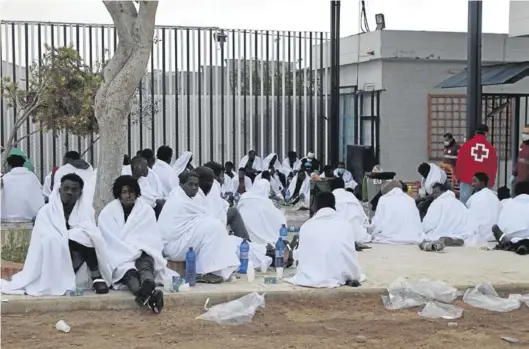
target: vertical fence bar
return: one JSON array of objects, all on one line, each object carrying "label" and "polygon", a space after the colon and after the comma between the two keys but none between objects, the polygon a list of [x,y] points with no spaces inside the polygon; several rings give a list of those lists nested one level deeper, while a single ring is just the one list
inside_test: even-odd
[{"label": "vertical fence bar", "polygon": [[[76,26],[75,24],[75,49],[81,54],[80,35],[80,27],[78,23]],[[81,136],[78,136],[77,139],[77,143],[78,151],[81,152],[85,149],[82,149],[82,143]],[[84,56],[80,56],[83,58],[83,62],[85,62],[85,58]]]},{"label": "vertical fence bar", "polygon": [[317,114],[317,126],[315,130],[315,136],[318,141],[318,149],[320,153],[323,153],[322,159],[326,165],[327,163],[327,155],[325,151],[324,141],[325,137],[324,129],[323,125],[324,117],[324,104],[323,97],[324,75],[324,34],[320,32],[319,63],[318,76],[316,84],[316,88],[318,92],[318,104],[319,108]]},{"label": "vertical fence bar", "polygon": [[[55,128],[52,132],[52,162],[56,167],[57,165],[56,156],[57,152],[56,143],[56,133]],[[50,25],[51,33],[51,39],[50,37],[51,43],[51,49],[54,50],[55,46],[55,40],[54,36],[55,32],[53,23]]]},{"label": "vertical fence bar", "polygon": [[308,100],[310,94],[308,90],[311,87],[308,84],[308,73],[309,73],[308,69],[309,65],[306,61],[309,55],[308,56],[307,32],[303,32],[303,57],[305,61],[303,71],[303,127],[302,131],[303,139],[303,147],[305,150],[305,152],[312,151],[315,151],[309,147],[308,136]]},{"label": "vertical fence bar", "polygon": [[[28,23],[24,23],[24,41],[25,53],[24,57],[25,65],[25,69],[26,91],[29,91],[29,87],[30,73],[29,68],[30,64],[29,59],[29,32]],[[27,143],[26,152],[28,158],[31,158],[31,138],[33,137],[28,136],[26,139],[26,145]],[[26,135],[30,134],[30,117],[26,121]],[[20,32],[19,37],[20,39]],[[0,58],[1,60],[1,55]]]},{"label": "vertical fence bar", "polygon": [[[4,123],[4,100],[2,91],[4,90],[4,72],[3,65],[0,61],[0,129],[1,127],[0,134],[0,141],[3,146],[5,144],[4,137],[4,130],[6,129]],[[3,40],[4,24],[0,22],[0,40]],[[0,60],[2,60],[3,54],[3,45],[0,41]],[[7,36],[7,25],[5,31]]]},{"label": "vertical fence bar", "polygon": [[[237,88],[237,117],[235,133],[234,138],[234,143],[236,143],[234,149],[234,153],[230,161],[235,162],[237,158],[241,156],[242,143],[246,143],[246,137],[242,133],[243,131],[241,126],[244,118],[241,108],[242,104],[242,98],[241,93],[242,87],[241,76],[242,72],[241,63],[242,53],[241,51],[243,47],[241,43],[241,32],[237,30],[236,34],[237,40],[237,72],[236,76],[237,80],[236,84]],[[235,55],[235,48],[234,50],[234,57]]]},{"label": "vertical fence bar", "polygon": [[265,94],[266,112],[263,127],[263,135],[264,141],[262,153],[264,158],[269,152],[270,136],[270,99],[271,85],[273,85],[273,80],[270,75],[270,49],[269,40],[270,36],[269,31],[265,31],[265,38],[266,42],[265,46],[266,50],[265,72],[265,76],[264,80],[267,84],[265,86]]},{"label": "vertical fence bar", "polygon": [[[65,131],[65,142],[64,144],[66,151],[70,150],[69,137],[69,133],[67,128]],[[68,46],[67,35],[67,26],[65,25],[63,25],[63,46]]]},{"label": "vertical fence bar", "polygon": [[266,78],[264,74],[264,64],[266,63],[264,58],[265,54],[265,46],[263,36],[263,31],[260,34],[260,43],[261,49],[260,51],[261,55],[259,60],[260,68],[260,111],[259,120],[260,128],[259,137],[261,141],[258,153],[262,156],[265,156],[264,144],[266,141],[264,133],[264,127],[265,129],[264,120],[264,116],[265,112],[264,103],[265,98],[264,97],[265,83]]},{"label": "vertical fence bar", "polygon": [[[166,35],[166,28],[161,28],[161,36],[162,52],[161,57],[162,75],[161,79],[162,87],[161,91],[162,95],[162,133],[163,131],[162,137],[162,141],[163,145],[167,145],[167,138],[166,133],[167,129],[166,127],[167,123],[166,106],[166,96],[167,92],[166,85],[166,57],[165,53]],[[154,106],[154,101],[153,104]]]},{"label": "vertical fence bar", "polygon": [[[181,66],[180,73],[180,94],[182,109],[182,124],[184,124],[184,109],[185,105],[184,92],[187,88],[187,84],[184,79],[184,78],[188,79],[188,74],[185,67],[185,54],[184,52],[187,47],[185,44],[185,37],[184,33],[185,29],[181,29],[179,32],[180,36],[180,62]],[[190,149],[186,145],[186,143],[183,135],[177,134],[178,138],[178,144],[182,144],[182,152]],[[189,93],[188,89],[185,93]],[[186,129],[184,127],[182,129]]]},{"label": "vertical fence bar", "polygon": [[306,149],[304,149],[303,144],[304,136],[303,138],[303,134],[302,111],[303,113],[302,104],[302,100],[304,93],[302,93],[302,88],[304,91],[304,80],[302,75],[302,69],[303,53],[302,49],[303,37],[301,31],[298,34],[298,78],[300,83],[298,85],[298,80],[295,81],[295,88],[298,89],[298,106],[297,125],[297,132],[298,137],[297,141],[298,141],[297,147],[302,154],[306,153]]},{"label": "vertical fence bar", "polygon": [[214,131],[213,133],[214,127],[214,87],[213,74],[214,64],[213,66],[214,34],[210,28],[209,33],[209,65],[208,69],[209,87],[209,145],[210,143],[209,152],[209,158],[212,159],[214,158]]},{"label": "vertical fence bar", "polygon": [[276,47],[275,43],[276,39],[275,32],[271,31],[269,38],[272,42],[271,49],[269,65],[271,69],[271,72],[267,80],[270,86],[267,96],[272,97],[270,98],[271,106],[270,104],[271,115],[269,115],[269,119],[266,127],[269,131],[269,136],[267,142],[269,148],[267,154],[272,152],[276,152],[275,148],[275,144],[276,132],[277,125],[275,121],[276,114],[275,105],[275,95],[277,94],[276,77],[277,72],[275,63],[276,59],[275,49]]},{"label": "vertical fence bar", "polygon": [[290,61],[286,61],[286,57],[287,38],[290,36],[286,37],[285,32],[282,32],[282,77],[281,82],[282,86],[281,105],[281,155],[282,160],[287,157],[287,153],[286,140],[288,135],[286,125],[286,97],[287,93],[286,88],[286,75],[287,71],[286,66],[290,64]]},{"label": "vertical fence bar", "polygon": [[[244,90],[242,94],[243,102],[243,111],[241,123],[243,125],[242,130],[243,135],[243,140],[242,151],[238,154],[240,158],[241,156],[247,152],[247,146],[248,142],[247,135],[248,137],[247,130],[247,97],[248,93],[247,92],[248,88],[247,83],[248,85],[247,78],[248,74],[247,45],[247,32],[245,29],[243,32],[243,78]],[[237,161],[237,158],[234,158],[233,161]],[[239,90],[239,95],[241,95],[241,90]],[[240,78],[239,79],[239,83],[241,83]]]},{"label": "vertical fence bar", "polygon": [[[237,77],[237,83],[239,83],[240,68],[239,64],[237,67],[237,71],[235,71],[236,47],[235,30],[231,30],[232,37],[231,44],[232,52],[232,56],[230,60],[231,64],[231,77],[228,73],[228,86],[230,86],[230,90],[232,95],[232,134],[233,132],[232,141],[232,154],[227,160],[234,161],[236,155],[237,149],[237,116],[236,103],[238,94],[235,93],[235,88],[238,90],[240,86],[236,85],[232,83],[234,78]],[[236,62],[240,63],[239,57]]]},{"label": "vertical fence bar", "polygon": [[278,153],[278,158],[283,155],[282,152],[280,143],[282,128],[278,126],[283,124],[280,123],[281,109],[281,96],[283,93],[283,87],[281,83],[283,74],[280,69],[281,65],[280,64],[281,60],[280,43],[282,39],[281,36],[281,32],[278,31],[276,35],[276,54],[275,71],[276,71],[274,79],[276,87],[275,99],[276,101],[276,108],[275,112],[274,123],[275,127],[273,128],[274,132],[274,147],[273,152]]},{"label": "vertical fence bar", "polygon": [[174,28],[174,47],[175,69],[175,75],[174,79],[175,89],[174,93],[175,103],[175,121],[174,119],[175,127],[175,150],[174,152],[175,160],[177,159],[180,153],[179,152],[179,91],[181,88],[179,84],[179,74],[182,74],[178,66],[179,62],[178,45],[178,29]]},{"label": "vertical fence bar", "polygon": [[187,117],[186,121],[187,133],[187,151],[191,151],[191,126],[190,128],[191,122],[191,99],[190,99],[192,91],[191,88],[191,70],[190,47],[190,29],[186,29],[186,91],[186,113]]},{"label": "vertical fence bar", "polygon": [[[40,150],[40,162],[41,164],[40,177],[43,182],[45,177],[44,164],[44,135],[42,129],[42,122],[40,122],[39,142]],[[37,24],[37,45],[38,63],[39,71],[42,65],[42,52],[41,33],[42,35],[41,27],[41,23]]]},{"label": "vertical fence bar", "polygon": [[[259,86],[258,91],[253,91],[254,95],[254,109],[252,121],[254,128],[253,136],[254,142],[253,148],[255,151],[259,151],[259,140],[260,138],[258,125],[259,125],[261,118],[259,117],[259,113],[258,94],[260,94],[262,90],[262,79],[259,79],[259,71],[262,66],[259,59],[259,36],[258,31],[254,31],[254,67],[255,65],[254,78],[255,82],[256,83],[251,83],[252,89],[255,85],[255,87]],[[261,74],[262,77],[262,71]]]},{"label": "vertical fence bar", "polygon": [[[149,83],[150,93],[150,121],[151,141],[150,148],[155,151],[155,106],[154,102],[155,98],[155,80],[157,80],[154,63],[155,59],[154,55],[155,51],[155,48],[157,44],[157,38],[155,37],[151,46],[150,67],[151,72],[150,73],[150,79]],[[158,33],[155,29],[155,35]]]},{"label": "vertical fence bar", "polygon": [[[18,85],[17,76],[16,65],[17,67],[16,60],[16,45],[15,24],[14,21],[11,25],[11,44],[12,66],[12,80],[14,84]],[[15,127],[17,120],[17,112],[18,106],[16,101],[13,101],[12,106],[13,104],[13,127]],[[18,131],[14,133],[13,143],[16,143],[18,138]],[[11,146],[10,144],[6,146]]]},{"label": "vertical fence bar", "polygon": [[200,28],[197,31],[197,92],[198,124],[198,156],[199,161],[200,165],[203,161],[202,154],[202,136],[201,138],[202,132],[202,65],[201,60],[202,32]]},{"label": "vertical fence bar", "polygon": [[286,91],[288,88],[287,99],[287,103],[286,126],[286,134],[288,135],[286,138],[286,148],[287,152],[293,150],[293,142],[292,137],[296,137],[293,128],[293,118],[294,114],[292,113],[293,109],[292,102],[292,95],[295,95],[295,68],[293,74],[292,69],[292,35],[291,31],[288,31],[287,36],[287,75],[290,82],[288,86],[284,86]]},{"label": "vertical fence bar", "polygon": [[312,135],[314,134],[314,122],[313,124],[314,116],[314,93],[316,89],[315,78],[315,73],[313,69],[313,32],[309,32],[309,42],[308,46],[309,56],[309,68],[308,72],[309,74],[308,89],[308,93],[307,100],[308,98],[309,107],[307,125],[307,135],[308,141],[307,147],[313,151],[317,154],[317,158],[321,158],[321,154],[318,154],[316,150]]},{"label": "vertical fence bar", "polygon": [[188,121],[188,139],[190,143],[190,146],[188,150],[194,154],[195,160],[198,156],[196,149],[196,140],[195,136],[196,124],[196,92],[195,53],[195,30],[191,29],[189,32],[190,37],[189,38],[187,52],[189,60],[188,67],[188,78],[190,81],[190,90],[188,93],[188,100],[191,95],[191,104],[188,103],[188,109],[191,117]]}]

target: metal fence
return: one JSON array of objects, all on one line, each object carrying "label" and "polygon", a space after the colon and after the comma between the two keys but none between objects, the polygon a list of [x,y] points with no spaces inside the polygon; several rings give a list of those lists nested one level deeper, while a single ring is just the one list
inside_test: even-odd
[{"label": "metal fence", "polygon": [[[231,30],[216,28],[156,27],[152,54],[145,76],[139,86],[136,96],[137,107],[131,113],[127,132],[128,154],[134,154],[142,148],[156,148],[162,145],[170,145],[177,155],[187,150],[192,151],[197,162],[201,163],[211,160],[236,162],[252,148],[263,156],[276,151],[282,159],[290,149],[302,154],[312,150],[326,163],[328,156],[329,72],[328,34],[319,32],[266,31],[260,30]],[[87,64],[93,67],[111,57],[117,46],[117,34],[113,26],[57,23],[11,22],[1,21],[0,26],[1,58],[0,77],[10,77],[24,86],[29,66],[45,52],[45,44],[54,47],[73,45]],[[99,144],[89,147],[98,136],[78,137],[64,132],[60,134],[38,132],[17,144],[35,163],[37,174],[42,178],[55,165],[59,165],[66,150],[83,151],[88,148],[85,158],[97,167]],[[0,109],[1,143],[5,142],[13,126],[15,111],[2,100]],[[38,126],[29,122],[17,133],[17,139],[38,130]]]}]

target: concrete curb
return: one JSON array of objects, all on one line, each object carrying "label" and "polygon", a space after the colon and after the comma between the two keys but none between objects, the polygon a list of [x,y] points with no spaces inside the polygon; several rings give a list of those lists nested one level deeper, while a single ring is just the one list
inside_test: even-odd
[{"label": "concrete curb", "polygon": [[[138,308],[132,295],[127,292],[115,291],[107,295],[95,296],[69,297],[12,299],[1,303],[1,315],[37,312],[58,312],[84,310],[112,310],[133,309]],[[308,289],[277,291],[265,291],[267,301],[287,300],[316,299],[358,297],[386,294],[386,288],[358,288],[342,287],[338,289]],[[166,293],[164,299],[166,307],[191,306],[202,306],[209,297],[211,305],[230,301],[248,294],[249,292],[228,291],[228,292],[194,293]],[[529,282],[525,283],[507,284],[493,284],[497,292],[522,293],[529,291]],[[476,285],[461,285],[455,287],[461,291]]]}]

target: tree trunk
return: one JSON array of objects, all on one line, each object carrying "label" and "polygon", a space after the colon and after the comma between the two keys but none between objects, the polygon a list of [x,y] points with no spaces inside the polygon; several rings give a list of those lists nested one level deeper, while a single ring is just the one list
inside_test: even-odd
[{"label": "tree trunk", "polygon": [[144,75],[151,53],[154,34],[154,24],[158,1],[140,1],[138,10],[132,1],[103,1],[114,22],[118,35],[118,46],[114,55],[103,70],[103,80],[95,99],[95,115],[99,123],[100,146],[99,158],[94,205],[96,215],[113,199],[111,189],[114,181],[121,173],[123,157],[126,139],[126,123],[127,117],[131,110],[131,102],[138,85]]}]

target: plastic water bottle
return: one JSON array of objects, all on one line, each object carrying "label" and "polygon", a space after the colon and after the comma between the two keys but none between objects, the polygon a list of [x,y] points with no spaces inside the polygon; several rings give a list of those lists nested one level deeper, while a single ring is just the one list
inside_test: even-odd
[{"label": "plastic water bottle", "polygon": [[247,240],[245,240],[241,243],[240,248],[240,266],[239,273],[244,274],[246,274],[248,269],[249,251],[249,244]]},{"label": "plastic water bottle", "polygon": [[285,224],[282,224],[282,225],[280,229],[280,236],[284,241],[287,238],[288,234],[288,230]]},{"label": "plastic water bottle", "polygon": [[188,252],[186,254],[186,276],[185,278],[190,286],[192,287],[196,285],[196,254],[192,247],[190,247]]},{"label": "plastic water bottle", "polygon": [[237,204],[240,198],[240,194],[239,193],[235,193],[234,196],[234,203]]},{"label": "plastic water bottle", "polygon": [[283,277],[284,259],[284,252],[285,246],[283,241],[281,237],[279,237],[277,243],[276,241],[275,250],[275,266],[277,279],[281,279]]},{"label": "plastic water bottle", "polygon": [[287,189],[285,195],[285,201],[289,201],[291,197],[291,194],[289,189]]}]

